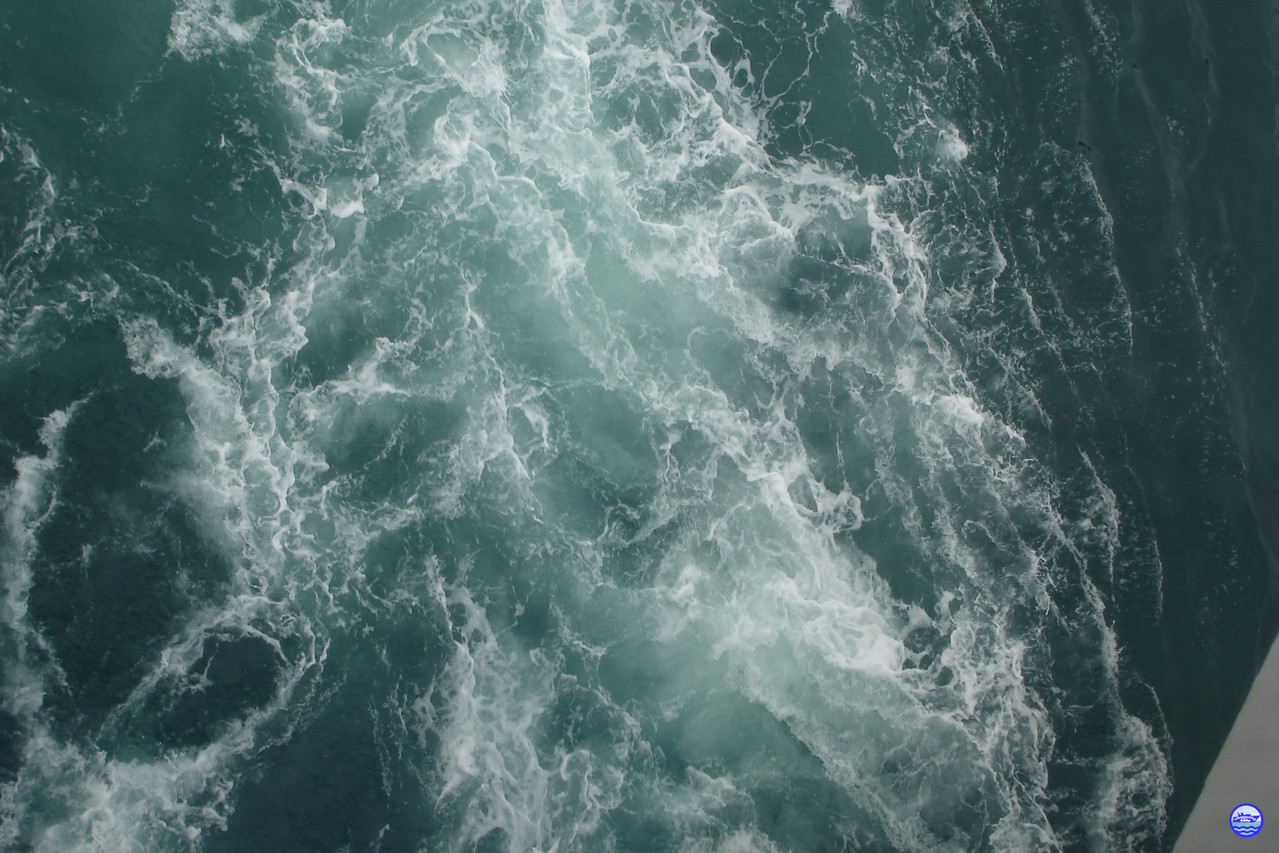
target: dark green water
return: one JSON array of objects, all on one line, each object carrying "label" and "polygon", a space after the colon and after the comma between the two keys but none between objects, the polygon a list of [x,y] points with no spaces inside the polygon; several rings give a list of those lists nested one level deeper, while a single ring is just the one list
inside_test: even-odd
[{"label": "dark green water", "polygon": [[1279,624],[1279,299],[1278,17],[1268,2],[845,0],[775,4],[736,0],[476,0],[0,0],[0,689],[0,847],[36,851],[689,851],[1138,851],[1170,849]]}]

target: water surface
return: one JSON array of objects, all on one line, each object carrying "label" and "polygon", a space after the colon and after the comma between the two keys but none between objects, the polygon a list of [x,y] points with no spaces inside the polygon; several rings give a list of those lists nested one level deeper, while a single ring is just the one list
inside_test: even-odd
[{"label": "water surface", "polygon": [[1170,849],[1276,630],[1276,244],[1275,15],[1264,3],[861,1],[783,4],[705,0],[344,0],[61,1],[0,7],[0,575],[0,840],[11,850],[392,851],[1133,851]]}]

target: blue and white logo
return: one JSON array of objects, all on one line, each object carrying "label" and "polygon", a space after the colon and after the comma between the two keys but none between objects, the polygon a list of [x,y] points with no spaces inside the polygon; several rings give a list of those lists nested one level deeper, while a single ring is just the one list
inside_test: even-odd
[{"label": "blue and white logo", "polygon": [[1237,806],[1230,815],[1230,824],[1233,831],[1241,837],[1250,837],[1258,833],[1263,825],[1263,815],[1257,807],[1247,803]]}]

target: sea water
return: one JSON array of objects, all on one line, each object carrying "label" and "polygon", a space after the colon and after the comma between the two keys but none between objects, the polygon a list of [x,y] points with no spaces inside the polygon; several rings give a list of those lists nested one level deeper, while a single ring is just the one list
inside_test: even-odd
[{"label": "sea water", "polygon": [[0,847],[36,851],[988,851],[1169,849],[1276,629],[1274,373],[1276,179],[1274,14],[1262,3],[979,0],[114,0],[0,4],[0,689]]}]

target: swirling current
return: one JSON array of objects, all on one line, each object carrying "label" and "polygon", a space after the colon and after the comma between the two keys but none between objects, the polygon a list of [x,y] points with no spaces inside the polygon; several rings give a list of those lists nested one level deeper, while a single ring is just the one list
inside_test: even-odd
[{"label": "swirling current", "polygon": [[161,0],[0,3],[0,846],[14,851],[689,851],[1135,851],[1170,850],[1279,624],[1279,377],[1275,377],[1279,211],[1279,19],[1271,3],[1176,0]]}]

